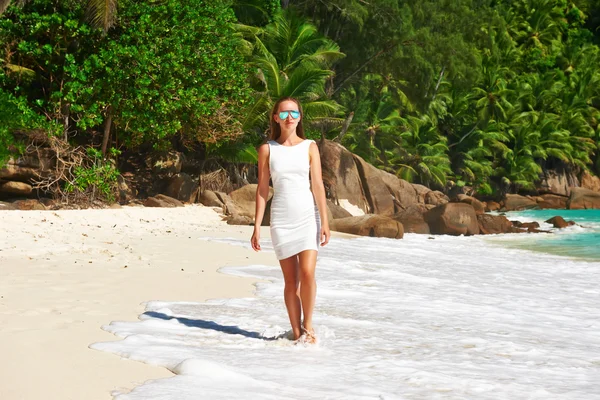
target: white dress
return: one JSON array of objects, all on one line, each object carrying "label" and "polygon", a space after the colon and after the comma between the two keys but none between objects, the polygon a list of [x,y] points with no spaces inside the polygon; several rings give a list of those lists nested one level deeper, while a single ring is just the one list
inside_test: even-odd
[{"label": "white dress", "polygon": [[277,259],[281,260],[297,254],[305,250],[318,250],[320,238],[320,217],[310,186],[309,177],[310,173],[309,150],[312,140],[305,140],[295,146],[284,146],[274,141],[267,142],[270,149],[269,164],[271,177],[273,182],[274,192],[270,214],[270,227],[271,237]]}]

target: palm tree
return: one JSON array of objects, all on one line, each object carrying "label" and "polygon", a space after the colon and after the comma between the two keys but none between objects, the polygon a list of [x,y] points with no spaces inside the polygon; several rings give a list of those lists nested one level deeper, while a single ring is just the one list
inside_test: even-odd
[{"label": "palm tree", "polygon": [[512,74],[508,68],[487,62],[483,66],[483,79],[481,83],[473,88],[469,96],[471,100],[475,102],[475,106],[477,110],[480,121],[484,124],[489,120],[506,121],[508,113],[513,106],[508,97],[512,94],[512,90],[508,88],[508,80]]},{"label": "palm tree", "polygon": [[569,141],[570,131],[560,128],[560,119],[558,115],[535,111],[528,111],[514,117],[507,132],[509,139],[509,149],[505,154],[498,167],[495,171],[495,175],[502,177],[503,181],[515,191],[521,188],[533,189],[542,172],[540,161],[552,158],[559,160],[566,164],[575,163],[572,154],[573,148]]},{"label": "palm tree", "polygon": [[508,140],[505,133],[506,123],[489,120],[484,123],[474,114],[472,104],[472,99],[465,93],[451,88],[444,93],[446,105],[446,113],[437,124],[441,132],[448,140],[448,154],[455,180],[474,187],[478,192],[488,194],[492,192],[489,179],[493,172],[493,162],[496,157],[501,157],[509,150],[505,144]]},{"label": "palm tree", "polygon": [[563,25],[560,18],[564,18],[563,11],[556,0],[522,0],[515,2],[514,6],[519,16],[515,21],[517,23],[511,27],[514,34],[513,38],[526,48],[536,48],[541,49],[545,52],[551,46],[553,42],[559,38],[563,30]]},{"label": "palm tree", "polygon": [[264,28],[255,28],[243,27],[242,31],[249,38],[253,48],[251,66],[255,68],[255,76],[256,98],[246,114],[248,116],[244,123],[246,130],[259,125],[264,130],[268,125],[268,113],[274,103],[278,98],[286,96],[294,97],[301,100],[307,124],[329,118],[341,110],[339,104],[329,98],[326,92],[326,81],[334,74],[330,68],[333,63],[344,56],[335,43],[319,34],[315,26],[302,19],[288,9],[274,16],[274,21]]},{"label": "palm tree", "polygon": [[441,136],[434,121],[428,114],[419,117],[409,116],[401,130],[396,147],[391,151],[390,164],[396,170],[396,174],[401,178],[411,182],[415,181],[422,184],[442,188],[446,183],[447,177],[451,174],[450,161],[447,154],[448,150],[445,137]]},{"label": "palm tree", "polygon": [[355,123],[353,129],[346,136],[344,143],[349,149],[377,166],[381,165],[385,169],[390,168],[388,156],[389,149],[395,144],[394,139],[399,130],[399,126],[402,121],[397,104],[390,98],[389,94],[384,92],[381,98],[368,104],[369,108],[367,114],[363,116],[363,120]]}]

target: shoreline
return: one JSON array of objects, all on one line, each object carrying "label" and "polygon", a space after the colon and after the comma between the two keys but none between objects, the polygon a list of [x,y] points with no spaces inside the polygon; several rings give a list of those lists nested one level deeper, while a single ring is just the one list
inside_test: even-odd
[{"label": "shoreline", "polygon": [[[282,279],[273,268],[256,265],[229,268],[227,273],[272,281],[257,285],[256,297],[190,304],[178,302],[150,304],[148,317],[110,325],[110,330],[125,340],[102,344],[102,350],[130,358],[160,364],[177,372],[177,378],[154,381],[138,388],[125,398],[136,400],[155,398],[160,392],[165,398],[187,400],[205,397],[213,399],[246,398],[327,398],[390,397],[410,395],[426,399],[443,392],[454,398],[492,397],[517,398],[532,390],[552,398],[570,393],[593,394],[597,342],[589,317],[598,309],[593,277],[600,263],[563,262],[556,256],[531,257],[531,252],[486,245],[481,237],[438,236],[433,242],[425,235],[412,234],[400,241],[364,237],[354,241],[338,241],[324,252],[319,269],[319,301],[315,323],[322,341],[318,348],[303,349],[283,341],[257,340],[259,333],[268,338],[278,337],[287,321],[281,302]],[[245,240],[225,240],[242,247],[247,245]],[[579,341],[568,341],[574,332],[580,333]],[[564,375],[566,384],[551,378]],[[306,374],[294,374],[299,370],[311,371]],[[356,373],[366,378],[357,381]]]},{"label": "shoreline", "polygon": [[493,235],[486,237],[488,243],[492,243],[509,248],[529,251],[535,254],[549,254],[570,259],[575,261],[594,262],[600,261],[600,251],[596,250],[594,244],[600,236],[600,210],[591,209],[589,210],[569,210],[561,215],[566,220],[573,220],[578,225],[559,229],[544,221],[556,214],[551,210],[533,210],[515,211],[505,214],[508,219],[517,219],[524,222],[535,221],[541,224],[541,229],[549,229],[552,233],[520,236],[513,236],[523,234]]},{"label": "shoreline", "polygon": [[[122,339],[102,329],[113,321],[135,321],[145,312],[145,303],[152,301],[201,302],[211,299],[254,297],[255,286],[260,280],[219,272],[222,268],[257,264],[277,266],[277,262],[270,250],[256,253],[249,248],[207,239],[212,238],[249,239],[253,227],[227,225],[213,209],[198,204],[181,208],[157,208],[127,207],[120,209],[100,209],[47,211],[8,211],[0,214],[0,218],[6,237],[0,237],[0,271],[4,278],[0,283],[0,349],[5,361],[0,368],[0,397],[4,400],[36,399],[111,399],[113,395],[125,393],[149,380],[174,376],[167,368],[123,359],[110,353],[89,348],[93,343],[117,341]],[[332,231],[333,238],[353,238],[357,236]],[[262,227],[261,238],[269,238],[269,227]],[[513,247],[508,244],[492,240],[495,245]],[[570,257],[578,261],[597,261]]]},{"label": "shoreline", "polygon": [[[38,399],[111,399],[114,394],[125,393],[148,380],[173,376],[169,370],[139,362],[125,361],[112,354],[88,348],[94,343],[121,340],[101,327],[117,320],[136,320],[145,310],[144,303],[154,300],[199,302],[212,298],[250,297],[254,295],[256,279],[236,277],[217,272],[220,267],[243,265],[254,263],[275,265],[276,259],[268,252],[257,253],[242,247],[203,240],[199,237],[220,237],[249,238],[248,227],[228,226],[211,208],[198,206],[173,209],[154,209],[133,207],[111,210],[11,211],[0,213],[0,221],[7,237],[0,239],[0,272],[4,278],[0,281],[0,349],[4,361],[0,367],[0,397],[4,400]],[[269,237],[267,228],[262,237]]]}]

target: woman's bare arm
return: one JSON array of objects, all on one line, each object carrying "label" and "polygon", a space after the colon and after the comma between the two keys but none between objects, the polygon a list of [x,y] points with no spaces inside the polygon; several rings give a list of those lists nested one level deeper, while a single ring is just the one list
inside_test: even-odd
[{"label": "woman's bare arm", "polygon": [[252,246],[254,250],[259,251],[260,247],[259,241],[260,237],[260,227],[263,219],[269,192],[269,180],[270,176],[269,159],[269,144],[262,144],[258,150],[258,184],[256,194],[255,222],[254,227],[254,232],[251,241]]},{"label": "woman's bare arm", "polygon": [[321,220],[321,247],[328,243],[330,236],[329,224],[327,210],[325,190],[323,185],[322,172],[319,149],[316,143],[311,143],[309,152],[310,160],[311,186],[317,208],[318,208]]}]

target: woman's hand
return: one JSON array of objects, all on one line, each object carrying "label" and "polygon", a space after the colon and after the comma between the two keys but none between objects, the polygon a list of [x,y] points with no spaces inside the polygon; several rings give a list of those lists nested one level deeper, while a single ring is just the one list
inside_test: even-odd
[{"label": "woman's hand", "polygon": [[260,229],[255,227],[251,240],[251,245],[254,250],[258,252],[259,250],[260,252],[261,248],[259,241],[260,241]]},{"label": "woman's hand", "polygon": [[325,224],[325,225],[321,227],[321,246],[324,246],[328,244],[330,237],[330,230],[328,224]]}]

